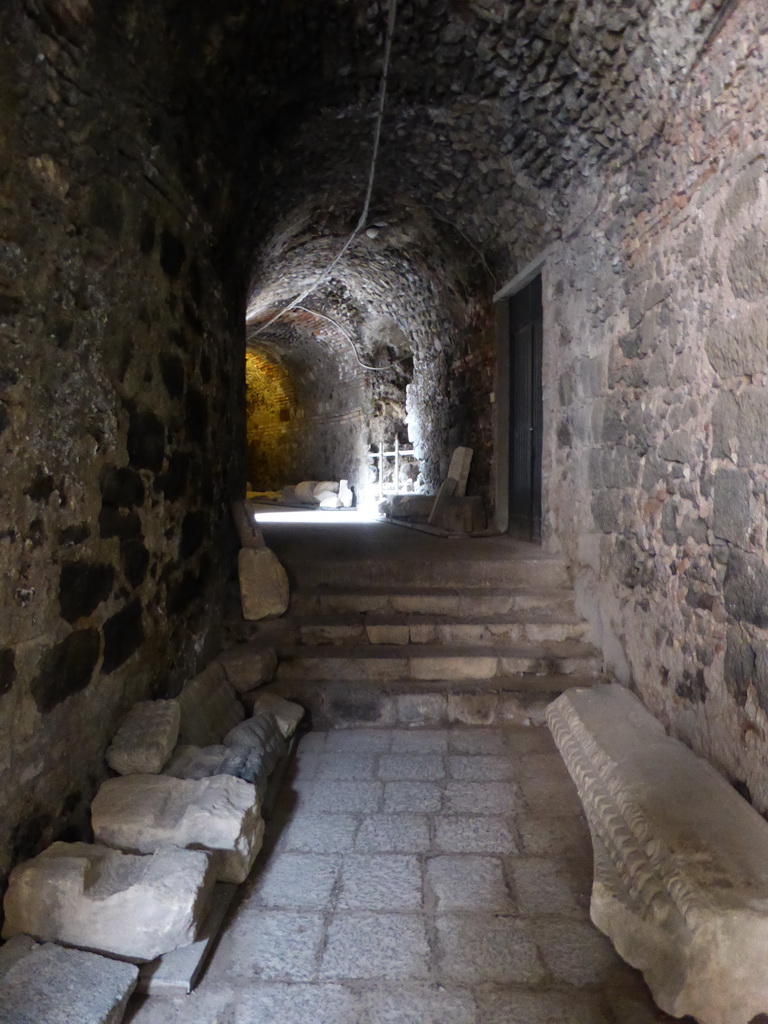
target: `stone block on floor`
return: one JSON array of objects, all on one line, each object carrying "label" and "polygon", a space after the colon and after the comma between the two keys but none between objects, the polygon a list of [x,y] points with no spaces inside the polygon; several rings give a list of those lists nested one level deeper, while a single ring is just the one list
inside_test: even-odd
[{"label": "stone block on floor", "polygon": [[204,747],[221,743],[224,735],[244,719],[245,713],[234,689],[227,679],[221,665],[214,661],[208,667],[187,683],[177,698],[182,711],[178,738],[181,743]]},{"label": "stone block on floor", "polygon": [[23,947],[10,963],[5,946],[0,957],[0,1020],[5,1024],[121,1024],[129,996],[137,983],[138,971],[136,966],[80,950],[64,948],[49,942],[42,946],[17,936],[7,946],[21,943]]},{"label": "stone block on floor", "polygon": [[207,853],[170,847],[148,856],[129,855],[102,845],[57,842],[33,859],[22,863],[12,870],[4,903],[5,918],[3,938],[23,934],[140,961],[149,961],[164,953],[194,941],[209,905],[215,877]]},{"label": "stone block on floor", "polygon": [[258,801],[262,800],[268,786],[269,774],[267,763],[260,751],[243,748],[230,748],[223,745],[217,745],[203,748],[188,745],[177,747],[172,758],[163,773],[181,779],[199,780],[217,775],[231,775],[255,786]]},{"label": "stone block on floor", "polygon": [[282,615],[288,608],[290,593],[287,573],[275,554],[269,549],[242,548],[238,555],[238,568],[243,618],[250,622]]},{"label": "stone block on floor", "polygon": [[273,715],[282,736],[287,739],[293,735],[305,714],[304,709],[300,704],[287,700],[277,694],[257,690],[251,693],[244,693],[241,698],[246,706],[250,709],[253,716],[260,715]]},{"label": "stone block on floor", "polygon": [[152,853],[164,847],[175,847],[205,850],[210,854],[217,880],[238,883],[246,878],[261,847],[264,831],[264,825],[254,786],[232,775],[219,775],[198,780],[188,780],[163,775],[159,776],[133,776],[108,780],[102,784],[92,804],[92,825],[97,842],[131,853]]},{"label": "stone block on floor", "polygon": [[277,655],[274,647],[262,644],[254,643],[250,644],[238,644],[220,653],[215,660],[222,666],[227,679],[238,693],[244,694],[268,682],[274,674],[277,664]]},{"label": "stone block on floor", "polygon": [[[568,691],[552,704],[548,713],[549,726],[579,791],[593,837],[595,868],[591,900],[591,918],[626,960],[641,969],[658,1005],[675,1016],[689,1014],[705,1024],[737,1024],[768,1014],[768,981],[763,965],[768,951],[768,824],[712,766],[666,732],[664,728],[627,689],[616,684]],[[569,966],[562,941],[563,971]]]},{"label": "stone block on floor", "polygon": [[255,751],[261,753],[267,773],[271,774],[278,761],[286,753],[286,745],[274,714],[258,712],[230,730],[223,738],[223,744],[233,750]]},{"label": "stone block on floor", "polygon": [[110,767],[120,775],[139,774],[156,774],[160,772],[172,753],[178,737],[181,715],[181,706],[176,700],[159,700],[155,701],[140,701],[132,707],[118,729],[106,753],[106,760]]}]

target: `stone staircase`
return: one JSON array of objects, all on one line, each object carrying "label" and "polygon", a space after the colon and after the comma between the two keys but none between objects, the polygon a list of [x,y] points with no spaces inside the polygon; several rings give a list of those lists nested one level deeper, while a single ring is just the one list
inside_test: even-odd
[{"label": "stone staircase", "polygon": [[315,725],[422,725],[459,721],[471,724],[540,722],[546,705],[568,687],[593,685],[601,673],[601,654],[585,639],[586,625],[574,612],[573,596],[563,562],[533,546],[510,543],[503,556],[465,558],[447,542],[439,558],[392,557],[333,560],[311,557],[287,566],[294,582],[288,616],[271,625],[280,658],[276,676],[269,688],[308,707]]}]

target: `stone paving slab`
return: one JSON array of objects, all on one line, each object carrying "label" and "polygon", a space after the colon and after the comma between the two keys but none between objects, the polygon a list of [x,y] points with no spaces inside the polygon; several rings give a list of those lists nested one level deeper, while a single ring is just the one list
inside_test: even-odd
[{"label": "stone paving slab", "polygon": [[620,960],[608,942],[588,921],[592,858],[588,831],[574,788],[545,729],[448,727],[441,729],[352,729],[302,736],[268,829],[263,851],[234,908],[199,989],[184,1000],[133,1001],[129,1024],[249,1024],[276,1021],[285,1024],[669,1024],[671,1020],[654,1007],[640,976]]}]

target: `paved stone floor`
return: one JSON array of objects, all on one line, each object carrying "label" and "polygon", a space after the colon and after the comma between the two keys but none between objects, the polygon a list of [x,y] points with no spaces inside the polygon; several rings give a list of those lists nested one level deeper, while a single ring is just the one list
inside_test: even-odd
[{"label": "paved stone floor", "polygon": [[307,734],[300,742],[256,868],[241,891],[205,975],[194,994],[179,1000],[135,1000],[127,1018],[133,1024],[648,1024],[672,1020],[655,1009],[639,975],[623,963],[588,918],[592,849],[575,790],[545,729],[448,728],[441,730],[351,730]]}]

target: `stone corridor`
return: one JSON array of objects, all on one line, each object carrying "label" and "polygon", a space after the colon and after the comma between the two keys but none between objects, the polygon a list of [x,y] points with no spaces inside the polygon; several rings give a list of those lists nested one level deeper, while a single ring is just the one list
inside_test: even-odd
[{"label": "stone corridor", "polygon": [[269,826],[265,846],[230,915],[204,977],[190,997],[134,1001],[126,1019],[132,1024],[649,1024],[672,1019],[655,1009],[638,973],[626,966],[588,920],[591,868],[591,844],[576,793],[546,728],[454,728],[412,730],[354,729],[304,734]]}]

